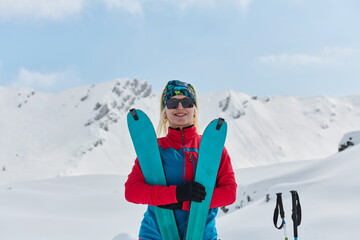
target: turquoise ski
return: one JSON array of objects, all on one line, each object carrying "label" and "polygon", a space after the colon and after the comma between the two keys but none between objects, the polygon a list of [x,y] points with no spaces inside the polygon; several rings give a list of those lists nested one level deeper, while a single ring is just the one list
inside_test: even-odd
[{"label": "turquoise ski", "polygon": [[[153,185],[158,185],[167,186],[166,178],[164,172],[159,150],[156,134],[150,119],[143,111],[136,109],[131,109],[127,116],[127,121],[129,130],[141,169],[145,178],[146,183]],[[180,240],[179,234],[173,210],[166,209],[155,207],[155,213],[160,232],[163,240]]]},{"label": "turquoise ski", "polygon": [[201,183],[206,189],[206,197],[201,203],[195,202],[191,202],[190,211],[185,240],[203,240],[204,231],[212,197],[215,186],[219,166],[227,132],[227,123],[221,118],[218,119],[212,121],[206,128],[202,136],[199,149],[199,153],[195,177],[195,181]]}]

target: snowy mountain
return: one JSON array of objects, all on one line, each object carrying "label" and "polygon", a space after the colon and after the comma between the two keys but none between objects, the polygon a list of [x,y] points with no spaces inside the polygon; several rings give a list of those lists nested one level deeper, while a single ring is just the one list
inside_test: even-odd
[{"label": "snowy mountain", "polygon": [[[154,93],[149,83],[135,79],[120,79],[99,84],[76,88],[57,94],[47,94],[28,89],[13,90],[0,87],[0,107],[3,111],[0,121],[0,184],[14,182],[84,174],[116,174],[125,175],[130,171],[135,155],[126,125],[126,114],[130,108],[140,108],[148,114],[156,127],[158,120],[159,100],[160,93]],[[300,98],[289,96],[252,96],[229,90],[215,93],[201,94],[199,100],[201,130],[214,118],[223,117],[228,121],[229,129],[226,145],[233,160],[234,168],[241,168],[267,165],[298,160],[318,159],[326,157],[337,152],[339,142],[344,133],[360,129],[360,94],[341,98],[316,97],[310,98]]]},{"label": "snowy mountain", "polygon": [[[72,89],[59,94],[47,94],[28,89],[12,90],[0,87],[0,106],[3,111],[0,120],[0,239],[13,240],[61,240],[136,240],[140,222],[146,206],[128,203],[124,198],[124,183],[135,158],[133,149],[126,125],[126,113],[133,107],[143,109],[156,125],[159,105],[159,93],[154,93],[147,82],[134,79],[121,79],[94,85]],[[283,231],[275,229],[272,222],[276,193],[282,192],[283,196],[288,235],[292,237],[291,205],[290,190],[298,190],[303,211],[303,218],[299,230],[299,240],[335,240],[353,238],[357,232],[356,224],[360,221],[359,194],[360,147],[358,140],[360,125],[360,94],[339,98],[316,97],[310,98],[299,98],[288,96],[251,96],[229,90],[200,96],[200,117],[202,128],[212,119],[222,117],[227,120],[229,130],[226,144],[235,166],[238,185],[237,199],[235,203],[220,210],[217,225],[220,239],[225,240],[243,239],[247,240],[256,239],[267,240],[284,239]],[[355,144],[338,153],[338,146],[350,140]]]},{"label": "snowy mountain", "polygon": [[[234,239],[234,236],[245,236],[245,239],[260,239],[264,240],[283,239],[283,231],[275,229],[272,223],[272,215],[275,207],[276,193],[283,192],[284,206],[288,235],[292,237],[291,202],[290,190],[298,190],[302,207],[302,223],[299,227],[299,239],[312,240],[330,239],[335,240],[351,238],[358,232],[356,224],[360,221],[360,209],[358,205],[360,194],[357,190],[360,186],[359,176],[360,162],[360,146],[356,146],[321,160],[292,162],[241,170],[237,171],[237,181],[241,184],[238,194],[237,202],[244,202],[245,207],[224,217],[220,218],[218,225],[222,239]],[[251,202],[246,201],[242,195],[251,195]],[[269,202],[265,201],[267,193],[271,197]],[[239,223],[234,227],[234,222]]]},{"label": "snowy mountain", "polygon": [[340,141],[339,143],[338,150],[341,151],[342,151],[348,148],[348,147],[352,147],[356,145],[360,144],[360,131],[352,131],[347,133],[346,133]]},{"label": "snowy mountain", "polygon": [[[292,239],[291,202],[289,190],[297,190],[299,194],[302,208],[302,223],[298,228],[300,240],[331,240],[350,239],[358,233],[357,225],[360,221],[360,209],[358,205],[360,200],[360,181],[358,172],[360,168],[360,146],[358,145],[324,159],[308,161],[295,161],[258,167],[237,169],[236,174],[239,185],[236,202],[231,206],[226,207],[227,214],[220,210],[220,214],[216,221],[220,239],[225,240],[243,239],[247,240],[258,239],[265,240],[284,239],[283,231],[277,229],[273,226],[272,219],[277,192],[282,192],[289,239]],[[13,240],[64,240],[136,240],[141,220],[146,206],[128,203],[124,198],[124,183],[127,176],[113,175],[89,175],[85,176],[75,176],[0,185],[0,239]]]}]

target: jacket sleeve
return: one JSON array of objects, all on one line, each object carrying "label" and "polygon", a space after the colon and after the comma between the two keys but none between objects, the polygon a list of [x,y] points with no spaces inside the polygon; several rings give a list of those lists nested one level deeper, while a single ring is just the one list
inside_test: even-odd
[{"label": "jacket sleeve", "polygon": [[127,201],[138,204],[144,204],[156,206],[169,204],[177,202],[176,195],[176,186],[170,186],[150,185],[146,183],[138,160],[137,158],[131,172],[128,176],[128,178],[125,184],[125,197]]},{"label": "jacket sleeve", "polygon": [[230,155],[229,157],[228,153],[225,147],[222,154],[221,164],[220,164],[216,182],[216,186],[214,190],[211,203],[210,208],[215,208],[229,205],[235,202],[236,198],[236,194],[237,184],[235,178],[235,176],[231,162]]}]

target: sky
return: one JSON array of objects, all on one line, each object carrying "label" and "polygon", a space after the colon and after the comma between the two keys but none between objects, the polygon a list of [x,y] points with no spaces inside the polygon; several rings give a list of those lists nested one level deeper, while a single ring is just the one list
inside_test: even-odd
[{"label": "sky", "polygon": [[168,80],[177,79],[192,83],[200,94],[230,89],[252,95],[289,95],[305,97],[322,95],[336,97],[360,93],[360,13],[360,1],[354,0],[167,0],[0,0],[0,86],[13,88],[30,87],[43,92],[60,92],[73,87],[87,85],[122,78],[136,78],[150,82],[155,92],[160,92]]}]

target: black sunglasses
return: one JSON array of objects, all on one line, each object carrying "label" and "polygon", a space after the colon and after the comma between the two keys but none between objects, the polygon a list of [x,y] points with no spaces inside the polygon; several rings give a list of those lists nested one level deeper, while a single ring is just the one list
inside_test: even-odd
[{"label": "black sunglasses", "polygon": [[188,98],[183,98],[181,99],[172,99],[166,102],[166,105],[168,109],[177,109],[179,105],[179,103],[181,103],[183,108],[190,108],[194,107],[194,101],[192,99]]}]

